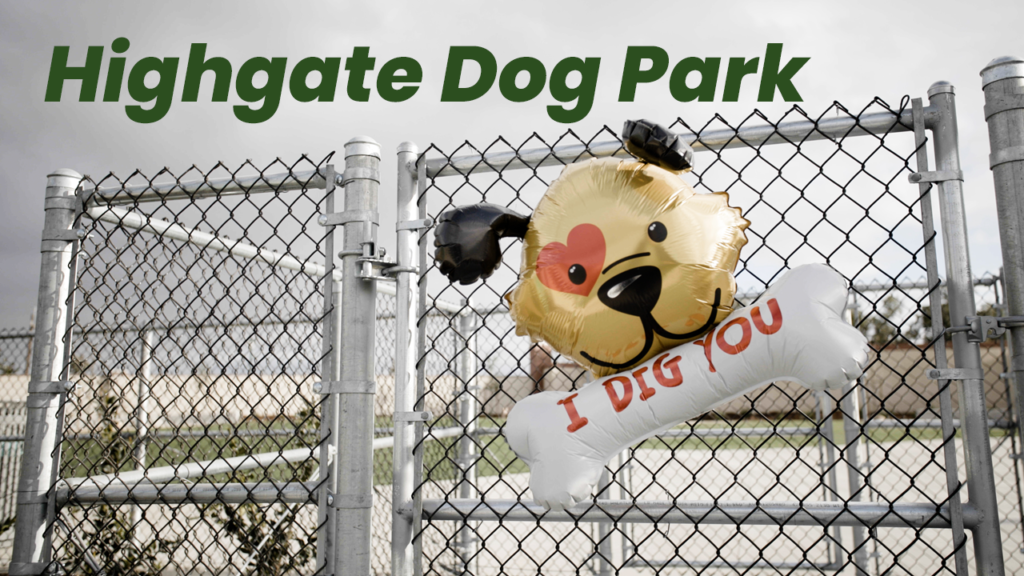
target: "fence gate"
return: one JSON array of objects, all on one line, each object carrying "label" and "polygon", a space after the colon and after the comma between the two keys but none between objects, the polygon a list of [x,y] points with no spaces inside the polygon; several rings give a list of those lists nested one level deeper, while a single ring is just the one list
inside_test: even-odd
[{"label": "fence gate", "polygon": [[[873,346],[871,366],[855,386],[818,395],[790,382],[778,382],[627,450],[611,461],[592,500],[563,513],[546,512],[531,501],[526,465],[516,459],[500,432],[511,404],[536,390],[572,390],[590,381],[582,369],[543,346],[518,337],[502,297],[517,281],[520,243],[508,245],[500,269],[485,282],[464,286],[449,283],[431,264],[433,235],[410,224],[399,236],[399,264],[423,268],[418,283],[399,283],[398,332],[418,339],[415,360],[398,356],[396,411],[428,411],[429,422],[407,426],[415,449],[408,465],[395,464],[394,557],[396,574],[597,574],[732,573],[965,574],[972,559],[980,574],[1003,574],[1003,552],[990,439],[1013,469],[1007,394],[986,397],[985,388],[1005,391],[1001,349],[987,346],[984,362],[976,339],[969,340],[963,318],[976,315],[975,291],[985,296],[983,314],[996,314],[996,277],[972,278],[967,253],[953,89],[940,81],[928,91],[928,103],[907,99],[894,107],[878,99],[855,111],[836,104],[817,117],[795,108],[775,122],[757,112],[733,124],[719,116],[699,127],[678,119],[670,128],[687,136],[697,154],[689,182],[703,191],[726,191],[751,223],[737,276],[740,303],[750,303],[788,267],[819,261],[835,267],[850,283],[850,320],[867,334]],[[627,155],[614,130],[608,129],[584,141],[571,131],[553,142],[536,135],[517,145],[500,139],[485,146],[464,145],[449,153],[432,146],[414,163],[399,161],[399,220],[422,221],[454,207],[486,200],[528,215],[563,165],[598,157]],[[941,229],[946,270],[940,281],[935,229]],[[1019,517],[1010,516],[1010,527],[1019,548]],[[417,255],[409,237],[420,240]]]},{"label": "fence gate", "polygon": [[[66,573],[79,574],[333,574],[337,565],[365,564],[362,573],[370,572],[370,554],[351,552],[389,538],[387,524],[369,532],[371,514],[390,514],[387,498],[372,499],[365,491],[390,484],[390,477],[371,467],[372,450],[390,447],[390,397],[373,395],[375,384],[393,371],[393,342],[381,331],[382,346],[374,346],[374,318],[394,315],[394,289],[359,277],[375,274],[379,144],[359,137],[346,145],[346,171],[335,172],[331,155],[318,162],[304,156],[291,165],[278,161],[261,169],[249,163],[232,170],[219,164],[211,169],[94,179],[64,169],[50,176],[47,189],[43,273],[29,392],[26,452],[30,464],[22,471],[12,574]],[[333,546],[338,540],[353,541],[354,547]]]}]

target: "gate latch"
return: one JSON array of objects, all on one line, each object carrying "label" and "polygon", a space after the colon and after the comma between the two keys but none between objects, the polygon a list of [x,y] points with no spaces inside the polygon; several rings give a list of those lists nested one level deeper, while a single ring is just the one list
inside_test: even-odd
[{"label": "gate latch", "polygon": [[1001,337],[1005,332],[1005,327],[1001,326],[999,321],[1003,319],[991,316],[968,316],[966,319],[970,328],[967,332],[967,340],[972,343],[980,343],[986,340]]},{"label": "gate latch", "polygon": [[1007,328],[1024,327],[1024,316],[1007,316],[1003,317],[987,316],[968,316],[964,318],[968,324],[961,326],[955,326],[945,329],[946,333],[965,332],[968,342],[975,343],[981,343],[989,339],[999,338],[1004,335]]}]

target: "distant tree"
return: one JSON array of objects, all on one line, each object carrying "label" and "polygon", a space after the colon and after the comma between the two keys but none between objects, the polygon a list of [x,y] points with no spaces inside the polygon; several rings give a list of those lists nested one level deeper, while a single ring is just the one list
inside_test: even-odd
[{"label": "distant tree", "polygon": [[[941,306],[943,327],[948,328],[954,325],[964,325],[963,321],[953,323],[951,320],[949,306],[948,302],[943,302]],[[923,326],[929,335],[932,327],[932,315],[930,306],[922,306]],[[989,303],[979,307],[977,315],[982,316],[997,316],[997,310],[993,304]]]},{"label": "distant tree", "polygon": [[881,348],[891,343],[898,337],[902,337],[911,342],[916,341],[921,331],[913,324],[917,322],[899,322],[899,311],[902,305],[901,299],[894,295],[890,295],[883,300],[880,307],[863,311],[859,307],[853,311],[853,323],[868,339],[870,344],[876,348]]}]

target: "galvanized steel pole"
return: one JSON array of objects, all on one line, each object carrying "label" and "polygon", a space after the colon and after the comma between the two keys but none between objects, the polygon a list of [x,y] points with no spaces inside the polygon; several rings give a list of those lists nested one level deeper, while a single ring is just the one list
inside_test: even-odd
[{"label": "galvanized steel pole", "polygon": [[[985,111],[990,141],[990,166],[993,176],[1001,241],[1007,315],[1014,316],[1024,315],[1024,60],[1012,56],[993,59],[981,72],[983,89],[986,103]],[[1024,450],[1024,356],[1024,326],[1010,327],[1012,363],[1010,367],[1016,398],[1015,409],[1022,450]]]},{"label": "galvanized steel pole", "polygon": [[[420,236],[418,241],[420,272],[416,277],[418,294],[417,327],[415,346],[416,370],[415,374],[417,409],[422,408],[424,403],[423,397],[426,385],[426,367],[425,358],[427,325],[426,312],[429,299],[426,273],[430,259],[429,251],[433,241],[425,234]],[[428,218],[427,197],[428,178],[425,158],[419,158],[416,164],[417,209],[420,220]],[[412,508],[412,525],[417,528],[422,525],[423,515],[423,490],[415,489],[413,493]],[[424,477],[423,463],[424,449],[420,441],[420,448],[413,453],[414,487],[422,486]],[[422,558],[423,554],[422,538],[414,536],[413,543],[413,576],[423,576]],[[424,425],[419,425],[415,428],[418,441],[423,439]],[[439,306],[441,299],[430,301],[431,306]]]},{"label": "galvanized steel pole", "polygon": [[337,576],[365,576],[370,573],[372,546],[373,454],[375,382],[374,359],[376,296],[376,280],[360,278],[372,274],[371,265],[358,260],[377,257],[377,223],[380,152],[380,144],[366,136],[354,138],[345,144],[345,175],[344,180],[345,212],[353,215],[357,211],[373,216],[345,223],[343,248],[340,254],[342,262],[342,289],[340,337],[341,380],[336,381],[339,431],[337,451],[338,475],[330,480],[333,490],[332,510],[335,518],[335,541],[333,561],[328,561],[328,573]]},{"label": "galvanized steel pole", "polygon": [[[955,430],[951,394],[952,383],[948,380],[940,384],[939,397],[943,449],[949,505],[952,542],[955,548],[954,561],[957,574],[969,574],[966,550],[966,536],[964,528],[963,505],[961,501],[958,467],[955,445]],[[948,369],[944,320],[942,313],[942,294],[943,286],[939,276],[933,204],[933,186],[929,183],[919,183],[921,221],[927,278],[926,287],[930,289],[928,295],[931,314],[931,338],[933,342],[934,364],[937,369]],[[914,98],[912,103],[917,172],[930,171],[926,132],[926,113],[921,98]],[[878,572],[878,561],[876,556],[876,572]],[[871,443],[865,443],[866,451]]]},{"label": "galvanized steel pole", "polygon": [[[464,431],[458,442],[458,465],[462,476],[458,491],[458,497],[463,500],[480,495],[476,488],[477,480],[476,468],[479,457],[477,450],[477,419],[478,413],[476,377],[478,370],[477,338],[475,334],[477,327],[477,314],[473,309],[471,300],[467,299],[463,302],[465,311],[457,318],[459,335],[465,344],[459,357],[458,366],[458,377],[462,384],[458,413],[459,424]],[[460,559],[462,573],[475,574],[478,554],[477,522],[466,521],[459,529],[456,546]]]},{"label": "galvanized steel pole", "polygon": [[[841,402],[841,408],[844,430],[844,447],[842,453],[847,465],[849,493],[849,501],[861,502],[864,485],[863,479],[864,473],[861,465],[859,451],[862,427],[859,390],[861,381],[843,387]],[[865,529],[861,527],[853,527],[852,532],[854,565],[858,576],[867,576],[868,554]]]},{"label": "galvanized steel pole", "polygon": [[[412,540],[414,536],[413,512],[413,496],[415,472],[413,451],[417,443],[416,422],[394,421],[392,516],[392,574],[399,576],[412,576],[416,560]],[[419,292],[416,282],[418,274],[402,273],[397,278],[395,357],[395,413],[413,412],[417,399],[416,380],[417,321],[419,308]],[[417,205],[416,162],[418,150],[415,144],[406,141],[398,147],[397,190],[397,222],[402,223],[417,220],[419,212]],[[419,268],[418,229],[400,226],[397,232],[397,265],[401,267]]]},{"label": "galvanized steel pole", "polygon": [[[149,428],[149,402],[151,394],[152,376],[152,356],[157,334],[151,329],[147,329],[142,334],[140,346],[139,368],[137,374],[138,381],[137,386],[138,394],[135,418],[136,424],[136,435],[133,449],[133,453],[137,471],[144,472],[146,468],[146,462]],[[131,518],[132,526],[136,528],[143,518],[143,510],[139,505],[133,505],[131,511]],[[133,539],[137,534],[133,530]]]},{"label": "galvanized steel pole", "polygon": [[71,228],[74,224],[77,200],[75,193],[82,177],[74,171],[63,169],[48,175],[45,203],[45,217],[41,248],[42,258],[28,399],[25,445],[17,497],[17,516],[10,575],[40,575],[51,560],[52,528],[55,514],[49,490],[58,476],[54,458],[60,432],[59,409],[68,376],[65,364],[66,351],[70,343],[65,340],[67,321],[70,311],[67,305],[72,280],[70,270],[75,236]]},{"label": "galvanized steel pole", "polygon": [[[329,558],[333,556],[333,549],[336,543],[334,531],[334,520],[331,507],[332,499],[330,482],[337,476],[336,448],[338,444],[338,429],[336,425],[337,395],[322,396],[320,404],[321,412],[320,435],[321,439],[319,460],[320,478],[325,479],[318,498],[318,510],[317,567],[319,573],[323,573]],[[337,340],[334,336],[340,323],[340,300],[337,296],[341,286],[334,279],[335,226],[330,226],[326,228],[324,242],[325,268],[323,278],[324,302],[324,317],[322,327],[322,342],[321,379],[326,380],[336,380],[335,360],[337,355]],[[325,179],[325,213],[334,213],[337,198],[334,165],[327,165]]]},{"label": "galvanized steel pole", "polygon": [[[960,406],[970,503],[979,511],[980,519],[973,533],[977,571],[980,576],[1003,576],[1004,569],[998,512],[983,379],[975,378],[960,381]],[[976,315],[976,309],[970,263],[961,179],[951,178],[938,181],[938,195],[944,247],[950,316],[952,325],[967,324],[966,317]],[[954,87],[947,82],[936,82],[928,91],[930,106],[936,113],[930,124],[934,145],[936,169],[939,173],[956,174],[961,170],[958,148],[958,131],[955,106]],[[981,372],[982,367],[978,343],[969,343],[965,332],[956,332],[951,335],[957,369]]]}]

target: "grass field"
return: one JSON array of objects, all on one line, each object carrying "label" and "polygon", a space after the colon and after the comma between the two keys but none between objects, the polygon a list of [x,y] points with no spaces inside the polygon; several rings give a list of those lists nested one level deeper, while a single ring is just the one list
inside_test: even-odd
[{"label": "grass field", "polygon": [[[236,426],[222,425],[182,430],[186,435],[170,436],[173,430],[152,431],[146,446],[146,466],[150,468],[252,454],[275,452],[318,445],[319,441],[318,423],[310,419],[303,421],[283,418],[273,422],[249,421]],[[827,431],[809,419],[781,419],[772,421],[761,418],[726,422],[706,416],[696,421],[676,428],[684,436],[651,438],[634,447],[638,449],[669,450],[755,450],[786,448],[797,450],[816,449],[823,437],[813,430]],[[63,442],[62,477],[70,478],[138,469],[132,455],[135,443],[134,434],[106,426],[90,437],[76,437]],[[501,418],[483,417],[477,425],[489,432],[477,435],[475,451],[481,454],[477,469],[478,477],[528,472],[526,464],[517,458],[501,435],[493,432],[504,423]],[[450,480],[457,477],[458,437],[427,439],[424,455],[425,478],[433,481]],[[881,446],[902,442],[941,439],[941,430],[933,428],[868,428],[863,435],[867,442]],[[308,480],[298,476],[309,471],[298,463],[274,465],[262,473],[246,472],[246,481],[261,480],[287,481]],[[376,485],[391,484],[393,448],[383,448],[374,453],[374,481]],[[832,419],[831,424],[833,442],[838,449],[847,444],[842,419]],[[432,422],[431,430],[445,429],[456,424],[449,417]],[[210,481],[242,481],[237,475],[223,474],[206,478]],[[378,418],[376,428],[390,434],[391,418]],[[992,437],[1002,437],[1007,431],[997,428],[990,431]],[[798,433],[785,433],[786,429],[802,431]],[[783,430],[776,435],[769,432],[774,429]]]}]

